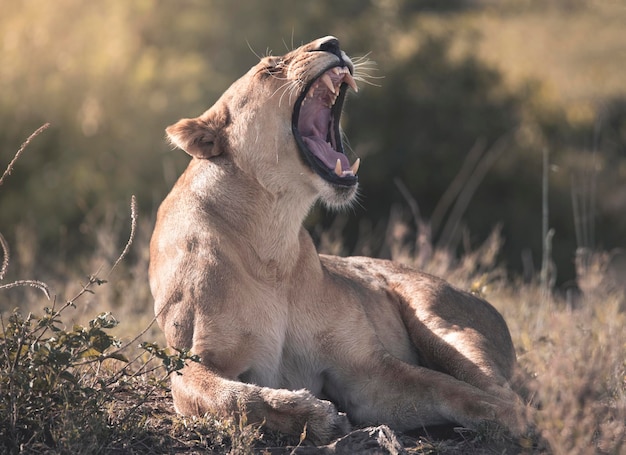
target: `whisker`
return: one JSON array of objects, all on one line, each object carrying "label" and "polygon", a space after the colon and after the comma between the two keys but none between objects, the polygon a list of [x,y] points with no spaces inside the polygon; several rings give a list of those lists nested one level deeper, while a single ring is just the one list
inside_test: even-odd
[{"label": "whisker", "polygon": [[[273,98],[279,91],[283,89],[291,83],[291,81],[288,81],[287,79],[287,81],[278,87],[270,96],[270,98]],[[277,79],[279,79],[278,77]]]},{"label": "whisker", "polygon": [[285,83],[278,87],[270,97],[271,98],[273,98],[278,92],[282,90],[282,94],[280,95],[279,102],[279,106],[281,105],[282,101],[283,98],[289,87],[292,83],[294,81],[288,81],[285,82]]},{"label": "whisker", "polygon": [[[288,53],[293,49],[290,49],[287,43],[284,38],[281,38],[283,44],[285,48],[287,53]],[[293,41],[293,29],[292,31],[292,43]]]},{"label": "whisker", "polygon": [[262,58],[252,47],[249,41],[246,38],[246,43],[249,49],[255,57],[256,56],[260,61]]},{"label": "whisker", "polygon": [[354,151],[349,141],[348,137],[343,129],[340,130],[341,138],[342,142],[345,149],[350,152],[350,154],[356,158],[358,158],[358,156]]},{"label": "whisker", "polygon": [[360,62],[356,63],[353,63],[354,68],[358,70],[371,70],[376,71],[378,68],[376,62],[375,62],[371,60],[368,60]]},{"label": "whisker", "polygon": [[351,59],[354,65],[361,64],[365,62],[371,62],[373,61],[369,59],[369,54],[370,56],[371,52],[366,53],[366,54],[361,56],[351,57]]},{"label": "whisker", "polygon": [[374,76],[366,75],[363,77],[359,77],[355,76],[354,79],[359,82],[362,82],[368,85],[375,87],[382,87],[382,85],[371,81],[371,79],[384,79],[384,76]]},{"label": "whisker", "polygon": [[277,89],[276,94],[279,90],[283,89],[282,93],[279,100],[279,106],[280,106],[285,95],[288,93],[289,98],[288,98],[290,105],[292,101],[292,97],[295,93],[297,94],[302,86],[302,82],[298,80],[293,80],[287,82]]},{"label": "whisker", "polygon": [[283,96],[284,98],[285,94],[289,92],[290,93],[289,98],[289,102],[291,99],[291,87],[294,85],[290,82],[284,85],[285,88],[282,93],[279,99],[279,106],[283,105],[282,104]]},{"label": "whisker", "polygon": [[304,84],[301,80],[295,80],[289,91],[289,101],[291,105],[291,101],[292,95],[296,94],[297,95],[300,91]]},{"label": "whisker", "polygon": [[368,58],[369,53],[363,56],[354,58],[353,62],[354,72],[354,79],[360,82],[373,86],[379,87],[381,86],[372,80],[384,79],[384,76],[376,76],[370,73],[377,70],[378,72],[377,63],[372,60]]},{"label": "whisker", "polygon": [[365,67],[376,68],[377,66],[376,62],[368,57],[369,55],[370,54],[366,54],[366,55],[353,58],[352,60],[354,67],[361,67],[361,68]]},{"label": "whisker", "polygon": [[357,71],[377,71],[378,69],[377,65],[373,62],[365,62],[363,63],[355,64],[354,67]]},{"label": "whisker", "polygon": [[288,81],[289,79],[288,77],[284,76],[278,76],[273,72],[279,68],[277,67],[274,68],[269,69],[267,68],[265,69],[268,74],[273,78],[277,80],[281,80]]}]

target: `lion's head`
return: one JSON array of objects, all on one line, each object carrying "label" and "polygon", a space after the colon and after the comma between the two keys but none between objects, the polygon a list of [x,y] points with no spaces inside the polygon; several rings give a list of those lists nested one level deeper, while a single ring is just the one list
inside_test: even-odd
[{"label": "lion's head", "polygon": [[345,153],[340,126],[341,113],[348,88],[358,91],[353,75],[354,67],[352,61],[340,48],[337,38],[327,36],[300,47],[282,56],[269,56],[264,58],[245,75],[233,84],[210,109],[197,118],[182,120],[166,129],[170,141],[197,159],[214,159],[218,157],[232,159],[237,166],[252,176],[265,188],[273,194],[290,194],[294,197],[307,199],[311,202],[318,198],[331,207],[340,207],[350,203],[355,197],[358,184],[357,174],[359,159],[351,163]]}]

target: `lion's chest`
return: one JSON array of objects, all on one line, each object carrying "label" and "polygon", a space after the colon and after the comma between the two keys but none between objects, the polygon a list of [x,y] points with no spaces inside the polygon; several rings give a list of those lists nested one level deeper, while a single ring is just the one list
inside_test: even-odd
[{"label": "lion's chest", "polygon": [[305,388],[317,395],[321,392],[323,385],[323,380],[322,370],[319,363],[315,361],[315,356],[308,353],[303,349],[299,349],[296,344],[287,339],[282,347],[278,363],[271,365],[267,363],[254,365],[239,378],[245,382],[253,383],[261,386],[294,390]]},{"label": "lion's chest", "polygon": [[246,318],[239,318],[236,329],[239,334],[247,333],[245,371],[238,375],[239,380],[261,386],[276,388],[297,389],[305,388],[314,393],[321,391],[323,364],[318,347],[315,341],[315,334],[311,322],[302,320],[303,313],[283,289],[262,286],[255,289],[254,296],[248,300]]}]

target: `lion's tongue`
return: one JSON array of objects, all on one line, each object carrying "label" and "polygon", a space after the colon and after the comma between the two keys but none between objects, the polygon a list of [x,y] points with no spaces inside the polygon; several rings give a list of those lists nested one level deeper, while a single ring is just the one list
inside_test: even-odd
[{"label": "lion's tongue", "polygon": [[342,169],[350,169],[350,163],[344,154],[334,151],[329,143],[316,136],[308,137],[304,136],[303,139],[308,149],[330,169],[334,169],[338,159],[341,161]]},{"label": "lion's tongue", "polygon": [[319,159],[330,169],[335,169],[338,158],[342,165],[342,169],[350,169],[350,163],[345,155],[334,150],[331,145],[326,140],[330,122],[330,109],[324,106],[315,99],[308,99],[301,109],[298,125],[298,130],[310,152]]}]

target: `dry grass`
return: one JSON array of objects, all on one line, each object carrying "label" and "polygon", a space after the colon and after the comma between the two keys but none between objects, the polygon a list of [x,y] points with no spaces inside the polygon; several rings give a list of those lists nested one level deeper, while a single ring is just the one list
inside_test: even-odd
[{"label": "dry grass", "polygon": [[[508,322],[516,348],[521,372],[518,387],[537,410],[532,419],[533,431],[518,441],[477,440],[445,441],[439,445],[427,440],[428,450],[417,443],[418,453],[490,453],[498,447],[508,453],[539,453],[572,454],[603,453],[618,454],[626,450],[626,322],[626,287],[623,282],[622,269],[612,269],[612,256],[603,252],[581,252],[586,257],[578,262],[578,285],[583,290],[561,296],[556,291],[547,293],[541,288],[538,276],[531,284],[510,280],[495,261],[502,242],[497,228],[479,249],[468,252],[458,259],[448,252],[434,249],[428,241],[428,229],[424,223],[418,221],[416,240],[412,245],[401,241],[412,227],[398,219],[389,231],[390,250],[394,259],[446,278],[459,287],[481,295],[497,307]],[[331,234],[321,243],[332,251],[337,251],[341,246],[333,243]]]},{"label": "dry grass", "polygon": [[[394,258],[448,278],[458,286],[479,293],[489,300],[502,312],[509,324],[516,347],[528,397],[538,409],[533,418],[534,431],[519,441],[496,435],[461,432],[445,435],[442,439],[426,435],[401,437],[409,453],[491,453],[495,450],[506,453],[621,453],[624,449],[626,413],[626,298],[624,292],[591,275],[606,273],[601,263],[608,256],[600,254],[581,280],[596,285],[584,294],[568,302],[563,298],[542,292],[537,283],[518,283],[509,281],[497,265],[496,256],[501,240],[496,230],[489,240],[480,248],[457,259],[445,252],[433,250],[425,257],[411,245],[391,245]],[[298,441],[285,441],[276,435],[264,434],[258,428],[235,421],[218,422],[213,419],[185,419],[174,415],[167,390],[161,391],[141,406],[145,418],[140,422],[126,423],[133,439],[128,448],[137,453],[153,452],[210,450],[218,452],[247,453],[254,447],[273,447],[274,453],[287,445],[294,446]],[[145,329],[152,317],[152,303],[147,287],[146,256],[134,253],[132,260],[122,263],[106,285],[98,287],[84,304],[78,305],[71,317],[78,321],[103,311],[112,311],[121,322],[116,331],[127,339]],[[35,290],[26,290],[12,305],[26,306],[33,312],[46,303],[46,299]],[[147,251],[148,225],[139,229],[133,251]],[[143,378],[137,381],[137,389],[128,395],[128,405],[140,396]],[[143,339],[161,341],[161,333],[154,327]],[[64,284],[65,289],[76,288],[80,284],[75,277]],[[14,290],[7,290],[2,295],[5,310]],[[102,232],[103,245],[120,244],[112,239]],[[100,247],[93,257],[108,257]],[[400,232],[407,227],[396,221],[395,231]],[[88,264],[102,266],[101,262],[91,258]],[[115,422],[115,409],[111,409],[111,419]]]},{"label": "dry grass", "polygon": [[[397,435],[407,452],[412,454],[489,453],[619,454],[626,450],[626,289],[619,275],[610,275],[610,256],[602,253],[586,252],[579,264],[579,284],[584,293],[567,299],[541,289],[537,282],[523,283],[509,279],[496,262],[502,240],[497,229],[483,246],[458,258],[450,253],[432,247],[426,223],[418,222],[417,236],[408,243],[410,224],[397,217],[388,230],[388,248],[393,258],[447,278],[458,286],[484,296],[500,310],[509,324],[518,353],[523,389],[528,399],[537,409],[532,418],[532,432],[516,440],[489,429],[476,433],[459,430],[437,437],[430,433],[418,435]],[[175,416],[167,388],[160,386],[154,372],[135,375],[116,389],[116,399],[103,409],[105,420],[98,420],[96,430],[74,415],[81,415],[78,408],[68,408],[56,428],[57,448],[37,442],[18,449],[30,452],[57,452],[162,453],[211,451],[217,453],[291,453],[299,443],[248,424],[244,418],[219,421],[208,416],[199,420]],[[126,258],[107,278],[110,282],[93,288],[94,294],[85,293],[65,322],[70,328],[74,321],[84,321],[109,310],[121,321],[115,333],[130,340],[149,325],[153,315],[147,279],[148,244],[151,222],[139,219],[134,236],[134,243]],[[128,236],[127,220],[121,221],[112,218],[94,228],[98,241],[93,255],[59,264],[49,285],[52,294],[60,303],[83,288],[84,275],[76,274],[77,264],[93,273],[113,266]],[[5,313],[15,307],[40,314],[49,301],[37,289],[0,289],[1,311]],[[38,276],[49,273],[38,268],[36,241],[25,232],[16,248],[18,271]],[[322,241],[322,249],[330,252],[343,249],[330,232]],[[147,341],[162,340],[160,333],[154,325],[142,338]],[[310,453],[310,447],[303,446],[293,453]],[[104,375],[117,374],[103,369],[91,374]],[[137,409],[129,420],[127,408]],[[4,260],[2,276],[10,264]],[[361,242],[361,249],[367,250],[366,242]]]}]

